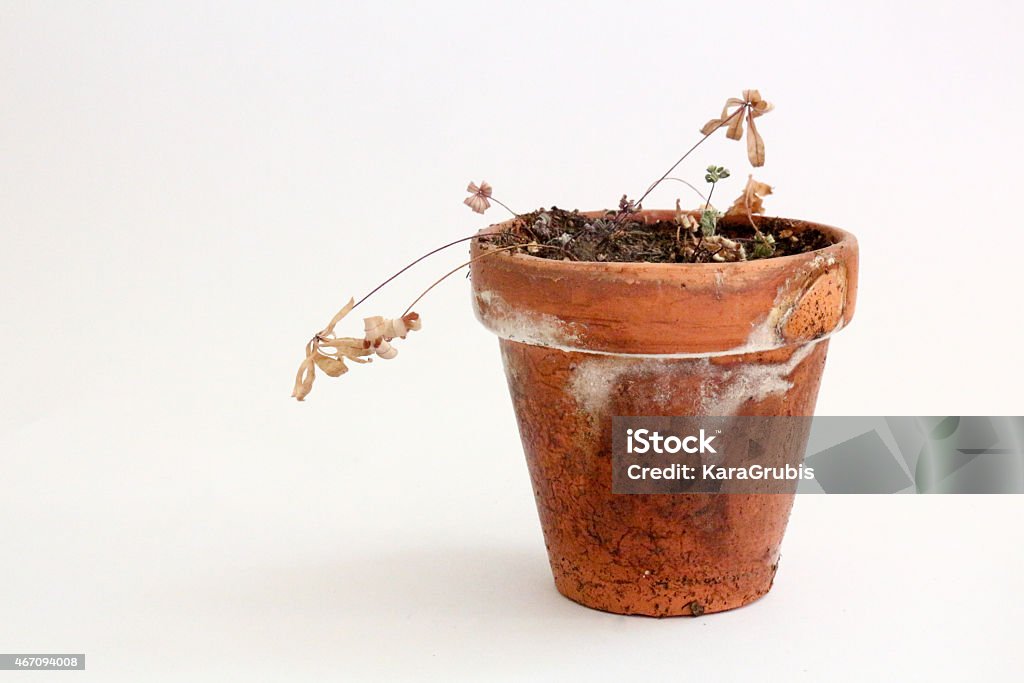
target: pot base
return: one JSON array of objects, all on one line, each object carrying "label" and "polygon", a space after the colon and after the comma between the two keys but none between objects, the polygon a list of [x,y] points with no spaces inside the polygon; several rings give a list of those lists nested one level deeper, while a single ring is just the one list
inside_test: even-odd
[{"label": "pot base", "polygon": [[[686,581],[657,579],[654,575],[645,576],[632,584],[605,584],[579,581],[568,574],[556,572],[555,585],[560,594],[572,601],[589,608],[615,614],[661,618],[668,617],[691,617],[733,610],[753,603],[768,593],[772,587],[777,565],[773,565],[766,571],[755,572],[749,576],[709,577],[695,583]],[[722,583],[729,585],[722,591]]]}]

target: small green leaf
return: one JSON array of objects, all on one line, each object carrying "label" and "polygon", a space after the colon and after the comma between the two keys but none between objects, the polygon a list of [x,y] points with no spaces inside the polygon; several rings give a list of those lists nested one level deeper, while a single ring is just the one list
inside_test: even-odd
[{"label": "small green leaf", "polygon": [[755,258],[768,258],[775,252],[775,241],[773,236],[769,235],[759,235],[754,238],[754,245],[753,254]]},{"label": "small green leaf", "polygon": [[712,166],[707,167],[707,173],[705,177],[706,182],[714,184],[721,179],[727,178],[730,174],[728,170],[720,166]]},{"label": "small green leaf", "polygon": [[716,231],[719,216],[718,212],[712,209],[707,209],[702,212],[700,220],[700,226],[703,235],[709,237],[714,235]]}]

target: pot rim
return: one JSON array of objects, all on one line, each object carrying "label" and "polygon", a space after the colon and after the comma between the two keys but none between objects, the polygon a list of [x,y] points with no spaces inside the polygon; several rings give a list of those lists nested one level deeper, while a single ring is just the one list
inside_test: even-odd
[{"label": "pot rim", "polygon": [[[737,269],[743,268],[753,272],[762,268],[777,268],[798,260],[823,253],[840,245],[857,246],[857,239],[852,233],[833,226],[801,219],[778,216],[764,216],[764,218],[795,222],[794,231],[799,232],[809,229],[816,229],[824,233],[834,240],[832,244],[811,251],[783,256],[732,262],[674,263],[635,261],[570,261],[544,258],[513,251],[507,251],[487,258],[492,259],[508,259],[515,258],[521,261],[523,266],[557,270],[568,268],[576,270],[590,270],[595,274],[630,274],[629,270],[644,271],[650,276],[651,271],[671,271],[678,273],[682,270],[703,269],[710,267]],[[637,213],[649,223],[675,218],[675,209],[643,209]],[[496,234],[506,227],[521,219],[517,217],[478,230],[476,237]],[[608,211],[580,211],[583,216],[596,218],[605,215]],[[746,216],[726,216],[722,218],[729,223],[745,222]],[[479,248],[489,251],[490,247],[480,244]]]},{"label": "pot rim", "polygon": [[[503,339],[584,352],[634,356],[691,357],[763,352],[820,340],[843,328],[852,318],[856,301],[858,246],[855,236],[838,228],[797,219],[790,219],[794,230],[819,229],[837,241],[825,247],[792,255],[748,261],[689,264],[674,263],[567,261],[541,258],[527,254],[491,251],[480,239],[471,241],[474,312],[483,325]],[[644,210],[640,214],[646,223],[674,217],[675,210]],[[480,230],[479,235],[492,234],[513,223],[509,220]],[[744,222],[746,216],[735,216],[726,220]],[[605,212],[585,212],[591,217]]]}]

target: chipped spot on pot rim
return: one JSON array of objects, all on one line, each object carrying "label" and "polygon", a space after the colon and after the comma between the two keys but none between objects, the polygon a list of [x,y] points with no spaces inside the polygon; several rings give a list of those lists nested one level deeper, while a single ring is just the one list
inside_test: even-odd
[{"label": "chipped spot on pot rim", "polygon": [[848,275],[845,266],[835,265],[834,260],[825,270],[814,278],[804,289],[779,325],[780,335],[788,341],[815,339],[833,331],[842,324],[845,308]]},{"label": "chipped spot on pot rim", "polygon": [[841,330],[844,325],[846,290],[848,278],[845,264],[838,262],[834,256],[821,254],[817,256],[806,265],[791,276],[778,288],[773,306],[765,317],[758,324],[753,324],[751,332],[745,344],[728,351],[727,355],[762,352],[779,348],[798,342],[824,339]]}]

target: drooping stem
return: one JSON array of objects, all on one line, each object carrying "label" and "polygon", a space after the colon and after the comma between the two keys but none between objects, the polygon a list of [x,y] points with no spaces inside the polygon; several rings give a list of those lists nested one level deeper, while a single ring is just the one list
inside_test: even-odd
[{"label": "drooping stem", "polygon": [[481,235],[475,234],[473,235],[455,240],[432,250],[424,254],[402,268],[378,285],[367,294],[357,301],[353,308],[357,307],[378,291],[409,269],[430,256],[460,243],[474,239]]},{"label": "drooping stem", "polygon": [[720,122],[716,128],[706,134],[699,140],[676,161],[659,179],[655,181],[639,199],[634,203],[638,208],[643,200],[663,181],[674,171],[676,167],[680,164],[694,151],[715,132],[720,128],[728,123],[734,118],[746,110],[746,105],[737,108],[737,110]]},{"label": "drooping stem", "polygon": [[[480,235],[476,234],[455,240],[432,250],[422,255],[402,268],[375,287],[368,293],[356,302],[352,309],[357,307],[378,291],[412,267],[430,256],[453,246],[474,239]],[[517,219],[520,215],[505,204],[492,196],[489,199],[508,211]]]},{"label": "drooping stem", "polygon": [[687,186],[692,190],[699,196],[701,200],[708,201],[707,197],[693,184],[683,179],[674,177],[667,177],[663,180],[669,180],[679,182]]},{"label": "drooping stem", "polygon": [[517,218],[521,215],[516,212],[504,203],[496,198],[492,196],[489,199],[497,204],[509,212],[513,217]]},{"label": "drooping stem", "polygon": [[[463,268],[470,265],[476,261],[495,254],[524,247],[531,246],[531,243],[523,243],[519,244],[493,249],[477,256],[465,262],[454,268],[438,279],[416,297],[403,313],[402,317],[408,314],[414,306],[436,286]],[[541,248],[560,248],[550,245],[544,245],[532,243],[532,245]]]}]

